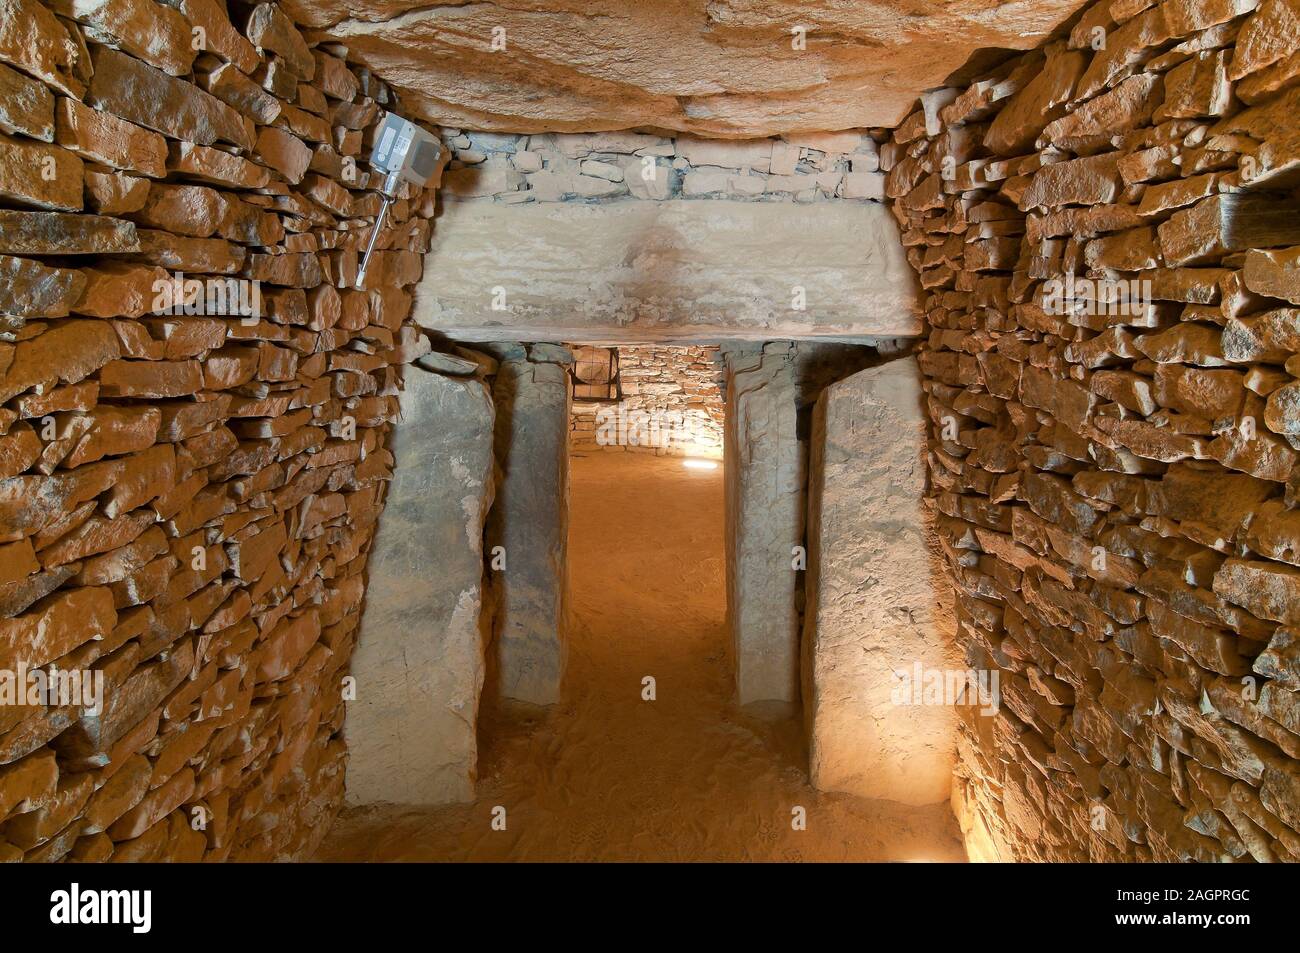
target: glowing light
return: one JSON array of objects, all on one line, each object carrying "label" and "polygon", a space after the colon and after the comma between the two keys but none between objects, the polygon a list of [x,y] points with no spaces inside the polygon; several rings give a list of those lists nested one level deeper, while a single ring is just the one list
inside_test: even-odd
[{"label": "glowing light", "polygon": [[687,458],[683,460],[683,466],[690,469],[713,470],[718,469],[718,461],[698,458]]}]

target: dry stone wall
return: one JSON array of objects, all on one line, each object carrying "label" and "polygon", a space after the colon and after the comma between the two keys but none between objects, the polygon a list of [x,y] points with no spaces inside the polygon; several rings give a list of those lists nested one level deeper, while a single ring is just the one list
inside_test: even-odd
[{"label": "dry stone wall", "polygon": [[879,170],[878,140],[886,139],[887,130],[858,130],[746,140],[707,140],[686,136],[670,137],[626,131],[594,134],[550,133],[529,136],[444,129],[441,134],[451,157],[442,183],[444,199],[489,199],[506,204],[571,201],[595,203],[617,200],[718,199],[744,201],[796,201],[802,203],[832,200],[884,201],[884,175]]},{"label": "dry stone wall", "polygon": [[84,672],[103,679],[103,706],[50,694],[0,706],[0,861],[265,859],[303,854],[325,828],[343,793],[345,677],[364,597],[364,567],[394,461],[385,441],[396,407],[401,365],[429,348],[407,317],[431,229],[432,192],[400,196],[362,289],[354,288],[359,257],[381,203],[362,161],[373,129],[395,100],[373,75],[346,65],[341,47],[311,45],[275,3],[226,8],[222,0],[111,0],[89,3],[0,0],[0,578],[0,666],[11,688],[22,670]]},{"label": "dry stone wall", "polygon": [[571,413],[570,449],[580,451],[609,450],[716,458],[722,457],[724,411],[717,346],[636,346],[618,348],[623,397],[618,404],[575,401]]},{"label": "dry stone wall", "polygon": [[1300,467],[1300,234],[1295,230],[1300,149],[1300,7],[1292,0],[1109,0],[1089,6],[1067,35],[969,85],[929,93],[882,150],[888,194],[925,293],[930,336],[920,356],[930,420],[930,495],[958,594],[960,635],[971,665],[1000,675],[1001,704],[990,718],[964,708],[954,802],[973,856],[1028,860],[1300,860]]}]

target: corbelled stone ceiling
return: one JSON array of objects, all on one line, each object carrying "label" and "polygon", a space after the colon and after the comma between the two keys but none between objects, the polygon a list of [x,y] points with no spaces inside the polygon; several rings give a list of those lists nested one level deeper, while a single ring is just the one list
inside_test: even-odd
[{"label": "corbelled stone ceiling", "polygon": [[1082,5],[1080,0],[1031,0],[1009,3],[992,0],[620,0],[507,0],[426,5],[414,0],[292,0],[285,5],[291,14],[337,42],[403,92],[408,108],[433,122],[454,127],[522,132],[597,131],[643,127],[723,137],[758,137],[784,133],[895,125],[922,91],[940,85],[979,49],[1032,49]]}]

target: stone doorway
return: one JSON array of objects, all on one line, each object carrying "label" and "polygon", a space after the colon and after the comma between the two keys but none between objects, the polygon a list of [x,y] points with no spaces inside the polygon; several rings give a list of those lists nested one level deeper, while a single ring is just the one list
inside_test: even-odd
[{"label": "stone doorway", "polygon": [[[660,796],[682,804],[644,779],[663,776],[716,798],[759,799],[769,828],[831,792],[842,792],[878,823],[906,815],[942,845],[952,753],[950,712],[898,709],[891,696],[897,670],[953,664],[924,536],[921,415],[914,362],[887,346],[790,342],[619,346],[620,402],[573,401],[573,346],[484,342],[424,356],[412,370],[395,447],[397,473],[388,507],[401,524],[381,526],[372,566],[387,608],[368,616],[353,668],[360,684],[392,686],[373,702],[363,693],[347,726],[351,757],[348,793],[359,826],[406,811],[410,824],[430,823],[434,843],[467,816],[454,803],[510,813],[526,801],[528,823],[556,824],[558,831],[521,838],[517,856],[572,858],[589,825],[612,824],[604,847],[623,857],[657,858],[675,838],[667,819],[645,839],[626,826]],[[694,845],[698,853],[747,851],[723,823],[719,841]],[[731,780],[712,793],[699,757]],[[700,755],[688,741],[716,734],[727,741]],[[553,786],[552,768],[570,780],[591,776],[588,787]],[[433,562],[447,568],[435,581],[408,573]],[[771,781],[770,772],[801,778],[793,789]],[[518,786],[547,788],[538,805]],[[475,840],[470,854],[510,843]],[[443,426],[446,413],[460,417],[462,429]],[[618,802],[629,785],[643,794]]]},{"label": "stone doorway", "polygon": [[[804,735],[798,717],[736,704],[733,649],[726,614],[723,471],[686,468],[682,456],[578,451],[570,462],[569,589],[566,666],[558,703],[545,708],[484,697],[476,797],[469,802],[437,806],[377,806],[344,812],[317,856],[326,860],[961,860],[958,832],[945,804],[914,806],[818,791],[808,783]],[[621,545],[606,546],[612,532]]]}]

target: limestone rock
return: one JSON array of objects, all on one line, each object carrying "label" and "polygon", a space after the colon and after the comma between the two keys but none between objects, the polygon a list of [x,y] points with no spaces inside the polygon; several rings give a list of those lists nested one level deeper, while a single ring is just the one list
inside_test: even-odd
[{"label": "limestone rock", "polygon": [[278,54],[302,80],[309,81],[315,76],[315,62],[307,43],[290,18],[274,3],[260,3],[250,15],[246,31],[249,40],[258,47]]},{"label": "limestone rock", "polygon": [[90,104],[128,121],[179,139],[209,145],[221,141],[248,149],[254,144],[244,120],[229,106],[193,85],[170,76],[120,52],[107,48],[98,48],[93,56],[94,75],[88,95]]},{"label": "limestone rock", "polygon": [[[911,335],[919,330],[911,285],[888,211],[873,203],[829,203],[819,206],[703,201],[627,202],[598,205],[531,205],[513,208],[492,203],[447,202],[433,232],[431,251],[441,265],[426,274],[417,296],[427,303],[426,324],[458,340],[502,340],[567,341],[592,337],[639,341],[708,336],[724,325],[729,336],[765,340],[827,334],[860,335]],[[505,287],[509,315],[491,308],[495,286]],[[805,289],[806,309],[794,309],[794,287]],[[786,251],[796,241],[807,251],[793,262]],[[516,237],[510,244],[498,241],[504,228]]]},{"label": "limestone rock", "polygon": [[165,232],[147,229],[137,229],[141,250],[141,258],[169,269],[201,273],[232,274],[238,271],[244,263],[246,253],[243,248],[221,239],[197,239],[181,237]]},{"label": "limestone rock", "polygon": [[187,766],[164,784],[148,793],[140,802],[111,825],[107,833],[116,840],[127,841],[140,836],[191,798],[195,789],[195,772]]},{"label": "limestone rock", "polygon": [[1259,507],[1257,518],[1251,521],[1247,537],[1248,544],[1258,553],[1272,559],[1300,566],[1300,511],[1285,509],[1279,501],[1267,501]]},{"label": "limestone rock", "polygon": [[592,160],[586,160],[581,163],[581,174],[606,180],[612,183],[622,182],[624,178],[623,170],[618,165]]},{"label": "limestone rock", "polygon": [[1256,616],[1290,625],[1300,623],[1300,569],[1265,561],[1232,558],[1226,561],[1214,576],[1214,592],[1230,602],[1243,606]]},{"label": "limestone rock", "polygon": [[0,255],[0,312],[29,317],[58,317],[68,314],[69,309],[78,298],[85,283],[85,278],[76,270],[46,267],[32,260]]},{"label": "limestone rock", "polygon": [[491,576],[495,595],[494,636],[497,654],[501,696],[540,705],[557,703],[566,654],[564,634],[565,562],[567,539],[570,382],[567,366],[573,360],[566,350],[558,364],[533,348],[526,359],[502,361],[492,390],[496,416],[496,454],[501,474],[486,536],[489,547],[503,546],[507,567]]},{"label": "limestone rock", "polygon": [[293,184],[299,183],[311,163],[312,153],[308,146],[290,132],[271,126],[265,126],[259,130],[253,153],[259,160],[282,174]]},{"label": "limestone rock", "polygon": [[72,99],[61,98],[58,105],[57,118],[57,140],[59,144],[89,159],[120,169],[160,179],[166,175],[167,144],[162,136],[121,119],[107,112],[93,110]]},{"label": "limestone rock", "polygon": [[243,74],[232,64],[224,64],[204,78],[205,87],[211,95],[243,114],[250,116],[258,123],[267,126],[275,121],[283,110],[283,103],[272,94],[264,90]]},{"label": "limestone rock", "polygon": [[1097,150],[1107,145],[1111,139],[1149,121],[1162,98],[1160,75],[1140,74],[1125,79],[1113,89],[1083,103],[1064,116],[1046,125],[1039,138],[1040,143],[1077,152]]},{"label": "limestone rock", "polygon": [[1118,157],[1112,153],[1061,162],[1046,166],[1036,173],[1019,204],[1021,210],[1069,205],[1097,205],[1112,202],[1119,191]]},{"label": "limestone rock", "polygon": [[1252,317],[1230,317],[1223,329],[1223,359],[1245,364],[1266,362],[1275,364],[1284,364],[1289,356],[1300,350],[1300,308],[1278,308]]},{"label": "limestone rock", "polygon": [[1077,50],[1064,50],[1048,55],[1039,72],[1006,103],[990,125],[984,139],[985,146],[996,154],[1007,156],[1022,155],[1029,151],[1044,128],[1062,112],[1087,64],[1087,58]]},{"label": "limestone rock", "polygon": [[1256,659],[1253,667],[1256,672],[1278,681],[1278,683],[1294,692],[1300,692],[1300,651],[1300,634],[1294,628],[1279,627],[1274,634],[1268,646]]},{"label": "limestone rock", "polygon": [[1293,53],[1300,42],[1300,6],[1293,0],[1262,0],[1257,11],[1248,18],[1241,28],[1227,75],[1230,80],[1238,80],[1273,63],[1284,56]]},{"label": "limestone rock", "polygon": [[1294,210],[1271,196],[1260,194],[1217,194],[1205,198],[1192,207],[1176,213],[1158,229],[1166,265],[1196,264],[1204,262],[1227,251],[1250,249],[1249,256],[1284,254],[1256,250],[1300,240],[1300,223],[1296,222]]},{"label": "limestone rock", "polygon": [[0,63],[0,131],[12,134],[20,134],[51,142],[54,137],[54,97],[48,87]]},{"label": "limestone rock", "polygon": [[0,59],[49,84],[60,92],[79,98],[84,93],[87,64],[83,61],[85,47],[77,44],[52,12],[37,0],[0,0]]},{"label": "limestone rock", "polygon": [[732,142],[700,139],[683,135],[676,140],[676,154],[695,166],[713,166],[732,169],[749,169],[766,173],[770,170],[772,143],[763,141],[751,142]]},{"label": "limestone rock", "polygon": [[217,231],[229,213],[230,206],[226,198],[215,190],[202,186],[156,184],[151,189],[145,204],[131,218],[140,225],[196,238],[205,238]]},{"label": "limestone rock", "polygon": [[117,218],[49,212],[32,212],[0,210],[0,252],[22,255],[87,255],[125,253],[139,250],[139,242],[134,224]]},{"label": "limestone rock", "polygon": [[312,50],[316,63],[316,79],[319,86],[326,95],[342,101],[350,103],[355,97],[358,90],[358,82],[343,60],[319,50]]},{"label": "limestone rock", "polygon": [[934,803],[949,797],[953,751],[953,707],[926,703],[920,693],[895,694],[901,677],[917,671],[959,669],[951,636],[940,628],[930,574],[939,570],[932,564],[919,499],[922,487],[923,423],[919,408],[919,375],[915,361],[905,357],[828,386],[816,403],[809,485],[809,568],[801,674],[810,748],[810,778],[815,787],[916,804]]},{"label": "limestone rock", "polygon": [[1300,435],[1300,382],[1293,382],[1273,391],[1268,397],[1265,418],[1266,425],[1275,433],[1291,435]]},{"label": "limestone rock", "polygon": [[139,803],[148,791],[153,771],[149,760],[140,754],[128,760],[91,798],[83,815],[85,822],[83,834],[92,834],[105,830],[124,814]]},{"label": "limestone rock", "polygon": [[12,665],[43,666],[63,656],[85,642],[107,636],[116,624],[117,614],[114,609],[111,592],[105,587],[92,587],[66,591],[52,598],[39,608],[12,619],[0,620],[0,652]]},{"label": "limestone rock", "polygon": [[237,31],[225,12],[225,4],[215,0],[170,0],[169,5],[176,7],[192,25],[203,29],[206,43],[206,49],[226,59],[246,75],[254,73],[260,64],[255,47]]},{"label": "limestone rock", "polygon": [[150,0],[54,0],[51,4],[57,11],[80,22],[88,35],[97,42],[119,49],[173,76],[182,76],[189,73],[196,51],[192,44],[191,25],[186,17],[170,7],[157,4]]},{"label": "limestone rock", "polygon": [[176,143],[171,147],[168,165],[170,170],[184,177],[236,188],[260,188],[269,182],[269,171],[241,157],[216,149],[191,143]]},{"label": "limestone rock", "polygon": [[83,207],[83,166],[81,160],[70,152],[58,146],[0,135],[0,197],[28,206],[65,211],[80,211]]},{"label": "limestone rock", "polygon": [[[718,134],[726,138],[755,137],[790,131],[820,131],[896,124],[923,90],[939,86],[980,47],[1026,48],[1066,19],[1079,4],[1073,0],[1051,0],[1026,8],[970,3],[927,3],[904,10],[897,5],[812,7],[794,0],[706,3],[701,0],[675,0],[668,8],[627,0],[601,0],[577,10],[552,0],[417,9],[387,0],[355,2],[290,0],[284,7],[295,19],[346,45],[351,55],[385,77],[424,118],[447,126],[530,132],[618,130],[643,127]],[[488,49],[495,28],[505,31],[506,56]],[[591,56],[592,49],[619,49],[618,57]],[[792,29],[803,26],[807,41],[800,50]],[[819,36],[844,38],[821,46]],[[913,26],[923,16],[924,32]]]},{"label": "limestone rock", "polygon": [[320,262],[316,255],[309,253],[270,255],[253,254],[249,256],[246,270],[249,277],[274,285],[301,288],[310,288],[320,284],[323,278]]},{"label": "limestone rock", "polygon": [[5,818],[15,812],[24,812],[36,809],[53,797],[57,785],[58,769],[53,751],[43,750],[14,763],[0,766],[0,818]]},{"label": "limestone rock", "polygon": [[[76,383],[121,354],[118,339],[112,328],[101,322],[72,321],[54,325],[33,339],[21,342],[16,346],[12,363],[4,377],[0,377],[0,397],[5,400],[34,386],[51,381]],[[80,292],[85,279],[75,272],[60,273],[62,269],[49,269],[54,275],[40,273],[42,295],[58,294],[57,301],[69,308]],[[8,287],[21,287],[20,279],[7,276]],[[7,263],[24,261],[17,259],[0,259],[0,268],[7,268]],[[0,283],[0,289],[6,288],[6,283]]]},{"label": "limestone rock", "polygon": [[1246,254],[1244,276],[1246,286],[1256,293],[1300,304],[1300,246],[1275,250],[1267,249],[1251,249]]},{"label": "limestone rock", "polygon": [[1122,75],[1131,65],[1149,55],[1149,51],[1167,42],[1173,36],[1173,28],[1166,19],[1167,9],[1158,8],[1145,10],[1105,35],[1105,46],[1095,53],[1086,73],[1080,80],[1077,92],[1079,98],[1091,97]]},{"label": "limestone rock", "polygon": [[198,361],[171,361],[115,360],[106,365],[100,370],[101,392],[105,397],[130,397],[161,398],[192,395],[201,388],[203,378]]},{"label": "limestone rock", "polygon": [[1165,78],[1165,100],[1157,115],[1157,119],[1172,117],[1208,117],[1223,116],[1231,104],[1231,90],[1227,75],[1227,55],[1223,50],[1202,52],[1170,71]]},{"label": "limestone rock", "polygon": [[843,198],[850,199],[868,199],[880,202],[885,201],[885,176],[879,172],[854,171],[845,174],[838,194]]},{"label": "limestone rock", "polygon": [[170,279],[162,268],[125,262],[108,261],[98,266],[81,270],[86,279],[86,287],[72,309],[75,313],[99,317],[125,317],[136,318],[152,312],[158,299],[156,287]]},{"label": "limestone rock", "polygon": [[794,702],[799,698],[798,627],[794,549],[804,537],[804,471],[807,454],[797,435],[798,396],[794,376],[794,353],[789,345],[774,344],[727,351],[725,436],[726,450],[728,623],[736,653],[737,699],[742,704],[764,701]]},{"label": "limestone rock", "polygon": [[476,716],[485,670],[485,633],[480,631],[483,577],[483,527],[492,498],[493,407],[485,386],[477,380],[454,380],[428,371],[412,370],[401,397],[402,419],[391,438],[396,468],[371,558],[368,603],[351,668],[360,688],[350,706],[344,731],[350,748],[346,798],[353,803],[428,804],[472,799],[477,771]]}]

